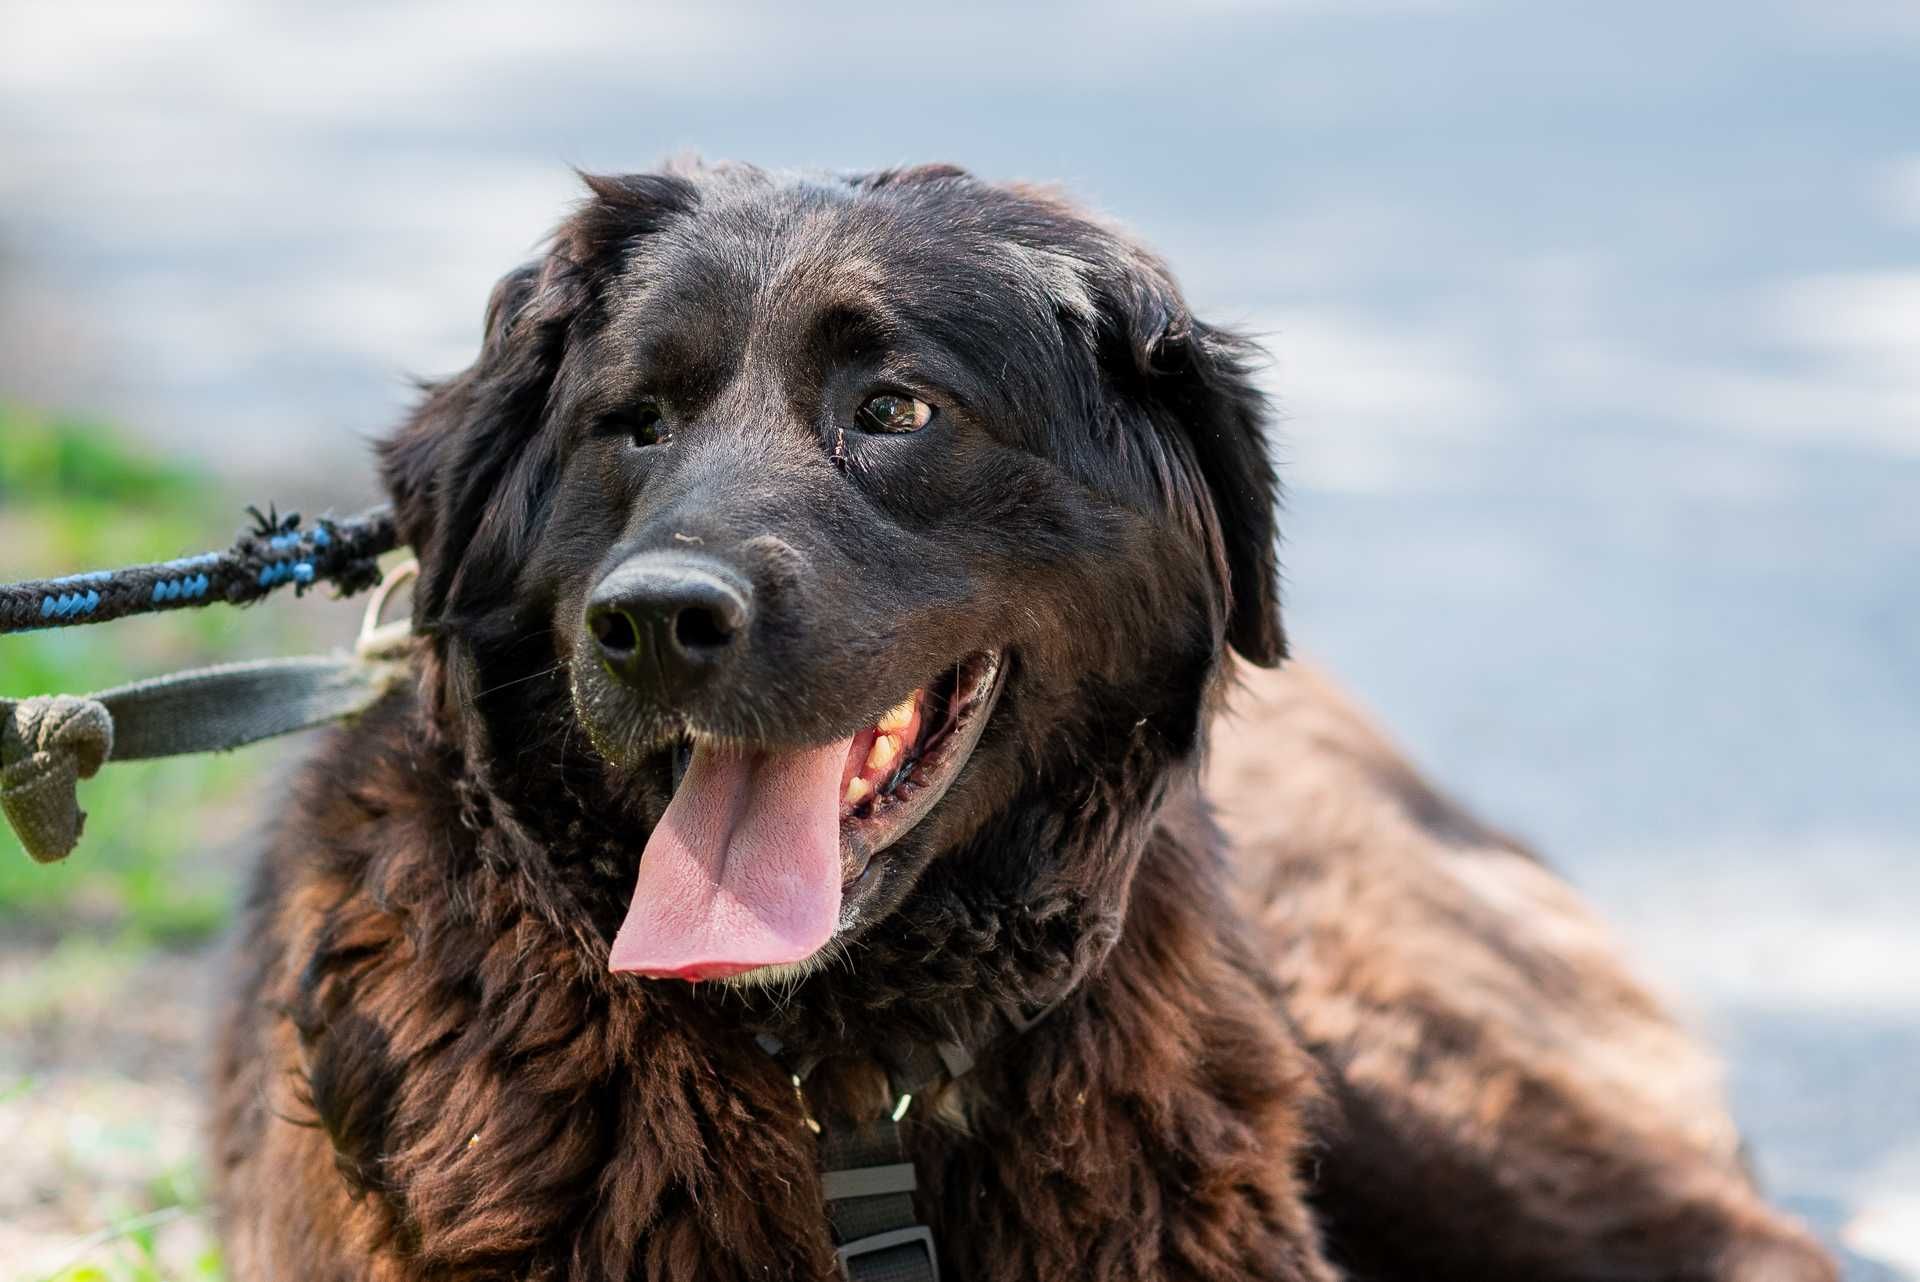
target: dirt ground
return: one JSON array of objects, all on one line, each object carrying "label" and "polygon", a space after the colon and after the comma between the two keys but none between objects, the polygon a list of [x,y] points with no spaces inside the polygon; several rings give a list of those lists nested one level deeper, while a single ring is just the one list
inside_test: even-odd
[{"label": "dirt ground", "polygon": [[50,1278],[183,1282],[219,1276],[204,1207],[197,1089],[213,978],[207,953],[99,947],[71,936],[58,942],[0,935],[0,1155],[0,1278],[38,1281]]}]

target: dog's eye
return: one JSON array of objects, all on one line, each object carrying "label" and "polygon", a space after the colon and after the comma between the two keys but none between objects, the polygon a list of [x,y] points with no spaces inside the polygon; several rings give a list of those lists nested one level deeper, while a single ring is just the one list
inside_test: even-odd
[{"label": "dog's eye", "polygon": [[643,448],[666,443],[670,436],[658,403],[643,400],[621,413],[618,418],[621,427],[629,437],[634,447]]},{"label": "dog's eye", "polygon": [[930,405],[913,397],[896,394],[881,394],[868,399],[859,409],[857,416],[860,426],[871,431],[890,433],[906,433],[918,430],[929,422],[934,412]]}]

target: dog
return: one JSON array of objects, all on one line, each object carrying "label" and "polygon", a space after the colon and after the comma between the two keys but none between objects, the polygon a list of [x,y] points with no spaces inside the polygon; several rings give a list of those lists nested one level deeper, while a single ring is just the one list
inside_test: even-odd
[{"label": "dog", "polygon": [[[1261,675],[1223,715],[1237,678],[1285,659],[1275,554],[1277,493],[1252,345],[1193,317],[1163,262],[1050,189],[987,183],[946,165],[832,178],[690,163],[658,173],[594,179],[543,255],[495,287],[475,364],[434,387],[379,453],[399,528],[416,553],[414,679],[322,746],[272,833],[245,911],[212,1081],[216,1203],[236,1279],[817,1279],[867,1276],[879,1241],[905,1276],[956,1279],[1831,1279],[1826,1257],[1752,1188],[1702,1054],[1629,977],[1582,909],[1540,863],[1433,791],[1309,670]],[[1202,786],[1210,742],[1235,841],[1224,840]],[[883,1202],[915,1223],[881,1234],[858,1222]],[[891,1145],[880,1162],[843,1161],[847,1135]]]}]

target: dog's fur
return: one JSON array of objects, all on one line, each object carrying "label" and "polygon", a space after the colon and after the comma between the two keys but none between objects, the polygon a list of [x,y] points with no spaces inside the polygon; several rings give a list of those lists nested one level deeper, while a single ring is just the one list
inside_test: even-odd
[{"label": "dog's fur", "polygon": [[1436,792],[1313,668],[1295,661],[1283,672],[1250,674],[1215,734],[1207,781],[1230,841],[1237,891],[1298,1034],[1325,1068],[1340,1119],[1325,1142],[1314,1193],[1334,1254],[1360,1277],[1827,1277],[1805,1235],[1764,1206],[1742,1166],[1740,1142],[1720,1097],[1717,1066],[1624,968],[1612,943],[1574,894],[1526,849]]},{"label": "dog's fur", "polygon": [[[952,1037],[983,1043],[1001,1014],[1058,1002],[1048,1017],[907,1115],[922,1207],[949,1279],[1830,1278],[1824,1258],[1752,1193],[1700,1056],[1623,973],[1575,902],[1538,865],[1435,794],[1307,675],[1284,677],[1217,749],[1228,796],[1257,771],[1264,814],[1227,855],[1198,780],[1232,647],[1257,666],[1279,662],[1273,479],[1244,344],[1192,318],[1159,260],[1055,196],[934,167],[831,180],[698,166],[667,174],[600,180],[545,256],[497,288],[476,364],[430,393],[382,454],[404,533],[420,556],[418,681],[331,739],[270,846],[252,899],[217,1071],[216,1168],[230,1264],[236,1279],[816,1279],[834,1272],[812,1142],[786,1073],[754,1045],[760,1030],[825,1061],[809,1080],[810,1104],[829,1128],[872,1106],[875,1049]],[[646,981],[606,969],[641,847],[668,800],[676,729],[782,747],[840,737],[965,655],[992,647],[1008,656],[1006,690],[947,799],[875,864],[821,969],[775,989]],[[758,611],[746,667],[677,721],[631,701],[587,661],[582,602],[623,557],[689,543],[753,580]],[[847,416],[873,386],[911,383],[941,414],[911,438],[859,434]],[[642,393],[672,407],[671,443],[630,447],[626,410]]]}]

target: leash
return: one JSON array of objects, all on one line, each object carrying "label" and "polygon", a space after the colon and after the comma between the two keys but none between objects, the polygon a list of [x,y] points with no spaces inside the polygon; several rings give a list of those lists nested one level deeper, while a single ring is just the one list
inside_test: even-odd
[{"label": "leash", "polygon": [[381,507],[342,522],[323,517],[304,531],[298,513],[280,514],[248,508],[256,523],[228,549],[165,562],[0,586],[0,634],[110,621],[131,615],[205,606],[217,601],[238,605],[255,601],[290,583],[298,596],[319,582],[333,583],[344,597],[373,586],[381,579],[376,557],[399,546],[391,508]]},{"label": "leash", "polygon": [[[373,548],[393,538],[391,520],[383,511],[340,526],[324,520],[304,536],[294,533],[299,518],[268,519],[255,512],[264,531],[242,537],[235,552],[188,559],[203,566],[183,576],[180,561],[84,576],[97,598],[90,609],[35,615],[57,621],[27,626],[63,626],[226,600],[252,600],[289,581],[300,589],[317,581],[380,586],[371,600],[353,653],[223,664],[141,681],[86,695],[48,695],[0,702],[0,811],[32,859],[47,864],[65,858],[78,844],[86,817],[78,802],[78,785],[110,761],[140,760],[227,750],[356,715],[374,704],[407,674],[408,623],[381,624],[382,613],[397,588],[418,573],[412,560],[381,578]],[[332,549],[332,560],[297,561],[309,574],[280,573],[267,585],[257,570],[243,580],[257,540],[268,553],[297,550],[285,539],[297,539],[302,549]],[[10,603],[48,598],[48,585],[74,584],[74,578],[0,586],[0,619]],[[158,585],[180,582],[186,576],[207,585],[198,593],[158,592]],[[214,595],[212,585],[219,580],[239,595]]]}]

